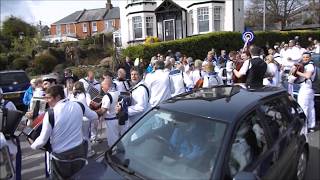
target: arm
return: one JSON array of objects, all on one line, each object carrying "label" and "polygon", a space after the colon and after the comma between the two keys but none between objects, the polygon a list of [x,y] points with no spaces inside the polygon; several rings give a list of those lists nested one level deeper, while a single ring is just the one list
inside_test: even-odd
[{"label": "arm", "polygon": [[39,137],[32,143],[31,148],[34,149],[38,149],[44,146],[47,142],[51,134],[52,130],[52,128],[49,122],[49,118],[48,113],[47,111],[46,113],[43,120],[42,129]]},{"label": "arm", "polygon": [[100,109],[96,110],[96,113],[101,116],[102,115],[109,109],[111,104],[110,103],[109,97],[106,95],[105,95],[102,100],[102,104]]},{"label": "arm", "polygon": [[98,116],[96,112],[92,110],[86,105],[84,105],[85,109],[84,116],[85,117],[92,121],[93,120],[94,120],[98,119]]},{"label": "arm", "polygon": [[297,71],[296,75],[297,74],[299,76],[303,77],[307,79],[310,79],[312,76],[314,72],[314,70],[315,70],[313,65],[311,64],[310,64],[306,66],[306,69],[304,73]]},{"label": "arm", "polygon": [[238,72],[236,69],[232,69],[234,70],[232,71],[234,75],[238,78],[239,78],[245,75],[249,68],[249,61],[251,60],[246,60],[243,64],[240,70]]},{"label": "arm", "polygon": [[141,86],[134,90],[135,92],[136,90],[135,94],[135,98],[136,104],[133,105],[128,107],[128,115],[131,116],[135,115],[139,113],[142,113],[147,110],[147,106],[149,99],[146,89],[143,87]]}]

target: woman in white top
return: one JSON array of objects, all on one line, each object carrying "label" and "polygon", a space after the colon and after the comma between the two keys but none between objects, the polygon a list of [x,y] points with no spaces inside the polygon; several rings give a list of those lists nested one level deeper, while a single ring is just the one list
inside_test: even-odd
[{"label": "woman in white top", "polygon": [[70,98],[71,97],[73,93],[74,79],[72,78],[68,78],[65,80],[65,84],[64,93],[66,98]]},{"label": "woman in white top", "polygon": [[265,59],[266,63],[267,63],[267,67],[266,76],[263,80],[263,85],[274,86],[279,86],[279,84],[280,72],[278,67],[275,61],[274,62],[274,57],[272,55],[268,55]]},{"label": "woman in white top", "polygon": [[[73,94],[69,96],[69,98],[71,101],[75,101],[80,102],[85,106],[89,106],[91,99],[89,94],[85,92],[84,86],[82,82],[78,81],[74,83],[73,90]],[[93,149],[92,151],[91,145],[90,138],[90,125],[91,121],[97,120],[95,119],[89,119],[85,117],[83,117],[82,126],[82,131],[84,139],[87,140],[88,144],[88,157],[92,157],[95,153]]]}]

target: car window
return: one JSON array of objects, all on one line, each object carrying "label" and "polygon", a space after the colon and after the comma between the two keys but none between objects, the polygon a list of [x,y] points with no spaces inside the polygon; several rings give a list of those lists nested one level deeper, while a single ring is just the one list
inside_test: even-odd
[{"label": "car window", "polygon": [[227,125],[219,121],[214,120],[182,113],[154,109],[145,116],[132,128],[126,133],[123,137],[111,150],[110,155],[112,162],[127,162],[126,166],[131,170],[141,175],[147,179],[151,179],[155,178],[160,179],[209,179],[217,162]]},{"label": "car window", "polygon": [[238,172],[242,171],[245,167],[249,165],[257,159],[261,154],[267,150],[267,146],[264,129],[263,129],[261,124],[261,120],[255,111],[247,116],[242,122],[236,132],[236,135],[233,141],[228,164],[231,177],[233,177]]},{"label": "car window", "polygon": [[266,123],[269,128],[271,136],[272,136],[273,140],[277,140],[279,137],[281,135],[286,131],[291,121],[288,117],[287,114],[286,110],[285,105],[281,99],[277,98],[272,100],[261,105],[260,108],[264,117]]},{"label": "car window", "polygon": [[29,81],[29,80],[25,73],[23,72],[15,72],[13,73],[1,73],[0,80],[0,86],[17,85],[15,84],[28,83]]}]

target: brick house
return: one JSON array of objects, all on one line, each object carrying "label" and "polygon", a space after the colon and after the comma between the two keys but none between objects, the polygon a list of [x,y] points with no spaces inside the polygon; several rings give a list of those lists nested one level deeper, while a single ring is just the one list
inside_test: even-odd
[{"label": "brick house", "polygon": [[120,28],[120,11],[119,7],[113,7],[110,0],[108,0],[105,8],[93,9],[77,11],[52,24],[50,30],[51,38],[73,37],[79,39],[83,39],[86,37],[94,35],[99,33],[114,32]]}]

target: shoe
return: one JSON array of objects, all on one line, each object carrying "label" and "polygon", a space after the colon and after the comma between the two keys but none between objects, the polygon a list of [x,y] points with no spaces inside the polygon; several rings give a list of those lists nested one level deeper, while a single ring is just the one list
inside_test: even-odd
[{"label": "shoe", "polygon": [[314,128],[308,128],[308,133],[313,133],[315,131]]},{"label": "shoe", "polygon": [[88,152],[87,157],[89,158],[93,157],[96,153],[94,150],[92,150]]}]

